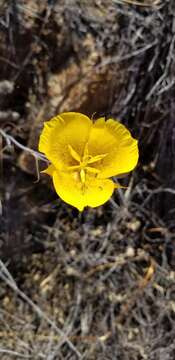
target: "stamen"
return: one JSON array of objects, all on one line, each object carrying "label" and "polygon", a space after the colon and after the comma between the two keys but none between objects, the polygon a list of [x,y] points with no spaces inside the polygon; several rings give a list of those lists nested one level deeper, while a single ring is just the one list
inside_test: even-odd
[{"label": "stamen", "polygon": [[95,156],[88,160],[88,164],[90,164],[101,160],[107,156],[109,154],[107,153],[105,154],[103,154]]},{"label": "stamen", "polygon": [[68,148],[71,155],[76,161],[81,162],[81,159],[78,153],[75,151],[71,145],[68,145]]},{"label": "stamen", "polygon": [[85,174],[86,176],[85,171],[84,169],[81,169],[80,173],[80,177],[83,184],[85,183],[85,176],[86,178]]}]

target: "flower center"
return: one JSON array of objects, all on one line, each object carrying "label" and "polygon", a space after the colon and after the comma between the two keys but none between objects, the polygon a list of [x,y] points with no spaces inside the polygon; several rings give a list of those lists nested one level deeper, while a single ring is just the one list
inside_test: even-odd
[{"label": "flower center", "polygon": [[90,165],[97,162],[101,160],[108,155],[106,154],[102,154],[94,156],[92,156],[89,154],[88,147],[88,143],[86,143],[82,157],[75,151],[71,145],[68,145],[68,147],[70,154],[74,160],[78,161],[78,165],[69,166],[68,169],[71,170],[78,170],[80,175],[80,179],[83,184],[85,183],[86,177],[86,173],[88,172],[93,174],[96,175],[100,172],[100,170]]}]

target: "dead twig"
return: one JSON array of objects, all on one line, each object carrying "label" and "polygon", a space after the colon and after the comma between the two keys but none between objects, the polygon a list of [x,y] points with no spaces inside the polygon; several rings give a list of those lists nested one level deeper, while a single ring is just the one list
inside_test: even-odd
[{"label": "dead twig", "polygon": [[0,129],[0,133],[5,140],[6,140],[7,146],[7,147],[11,147],[11,145],[12,143],[22,150],[27,152],[34,156],[36,158],[34,159],[39,159],[47,163],[48,165],[48,161],[46,157],[40,153],[21,144],[13,137],[5,132],[4,130]]},{"label": "dead twig", "polygon": [[144,1],[142,2],[134,0],[113,0],[114,3],[116,3],[128,5],[132,5],[144,7],[152,7],[156,5],[159,5],[161,2],[161,0],[152,0],[148,2],[149,1]]}]

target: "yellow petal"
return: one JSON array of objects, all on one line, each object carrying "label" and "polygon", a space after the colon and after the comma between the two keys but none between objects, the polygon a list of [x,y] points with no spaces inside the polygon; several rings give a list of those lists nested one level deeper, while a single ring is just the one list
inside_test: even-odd
[{"label": "yellow petal", "polygon": [[53,181],[55,189],[57,193],[60,197],[63,200],[67,203],[75,207],[81,211],[83,210],[85,206],[96,207],[101,205],[108,201],[112,194],[114,190],[114,185],[113,181],[106,179],[101,179],[99,180],[94,177],[87,174],[85,183],[80,182],[80,176],[78,172],[70,173],[66,173],[55,171],[53,174]]},{"label": "yellow petal", "polygon": [[95,122],[91,131],[90,136],[88,141],[89,149],[89,153],[91,156],[95,156],[98,154],[108,154],[102,159],[93,165],[100,170],[99,178],[106,178],[119,175],[131,171],[136,165],[138,161],[138,145],[137,140],[134,139],[127,128],[116,120],[110,119],[106,121],[104,118],[100,118]]},{"label": "yellow petal", "polygon": [[69,112],[67,113],[63,113],[55,117],[49,121],[45,123],[44,128],[41,134],[39,144],[39,151],[43,152],[47,157],[54,165],[57,169],[62,170],[69,166],[77,165],[76,158],[72,157],[68,146],[73,149],[80,156],[82,156],[85,146],[89,137],[89,133],[92,126],[92,121],[86,116],[82,114],[73,112]]},{"label": "yellow petal", "polygon": [[53,176],[53,172],[55,171],[55,168],[52,164],[50,165],[44,170],[40,172],[43,173],[47,174],[51,176]]}]

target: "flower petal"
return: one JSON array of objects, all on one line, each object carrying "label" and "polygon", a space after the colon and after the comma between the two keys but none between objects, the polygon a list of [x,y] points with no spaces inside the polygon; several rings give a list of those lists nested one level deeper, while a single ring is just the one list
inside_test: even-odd
[{"label": "flower petal", "polygon": [[84,149],[86,143],[89,137],[89,133],[92,126],[92,121],[86,116],[82,114],[73,112],[69,112],[67,113],[63,113],[53,118],[49,121],[44,124],[44,128],[41,134],[39,144],[39,151],[43,152],[47,157],[54,165],[57,169],[62,170],[68,166],[77,165],[75,158],[71,156],[69,146],[74,149],[75,152],[81,156],[82,156]]},{"label": "flower petal", "polygon": [[55,171],[55,168],[52,164],[50,165],[44,170],[40,172],[43,173],[47,174],[51,176],[53,176],[53,172]]},{"label": "flower petal", "polygon": [[96,163],[94,163],[94,167],[101,170],[97,178],[106,178],[119,175],[131,171],[136,165],[138,161],[138,145],[137,141],[131,135],[129,131],[126,127],[117,121],[110,119],[106,121],[104,118],[100,118],[95,122],[91,131],[90,136],[88,141],[89,149],[89,155],[96,156],[102,154],[107,154],[105,157]]},{"label": "flower petal", "polygon": [[85,206],[96,207],[101,205],[108,201],[112,194],[115,186],[112,180],[104,179],[97,180],[94,176],[86,175],[86,181],[84,185],[80,180],[80,176],[78,172],[70,173],[70,174],[62,172],[55,171],[53,174],[53,181],[55,189],[57,193],[60,197],[63,200],[67,203],[75,207],[81,211],[83,210]]}]

